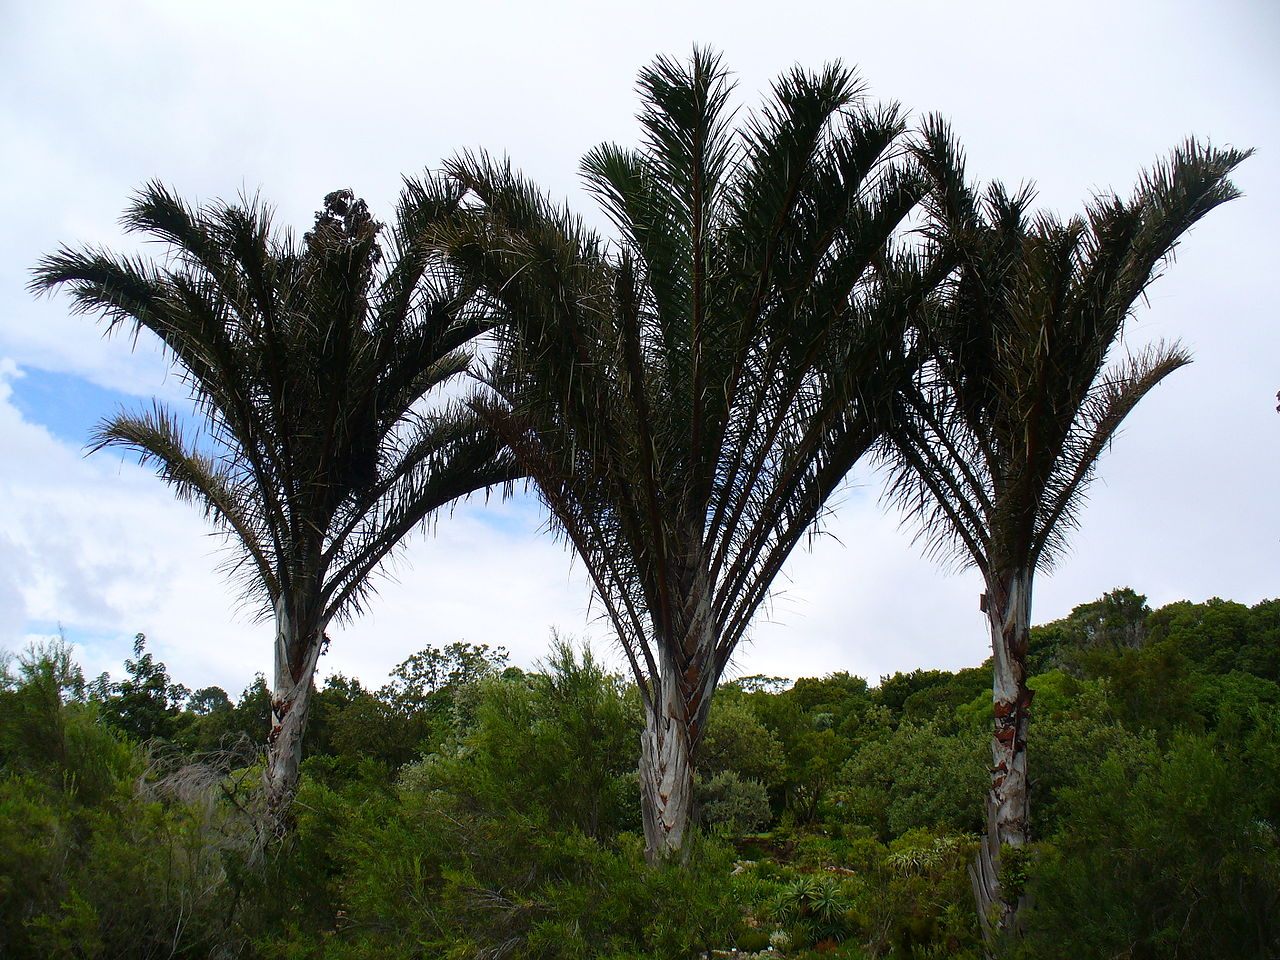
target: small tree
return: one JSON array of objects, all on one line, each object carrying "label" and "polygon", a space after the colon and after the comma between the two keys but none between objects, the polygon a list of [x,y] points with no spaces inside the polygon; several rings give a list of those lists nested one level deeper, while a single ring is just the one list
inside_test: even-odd
[{"label": "small tree", "polygon": [[372,573],[403,538],[441,507],[478,490],[514,479],[511,463],[473,414],[457,406],[424,406],[423,400],[469,368],[468,342],[483,330],[483,321],[468,308],[469,294],[430,257],[420,237],[428,225],[456,209],[460,193],[441,180],[407,181],[389,237],[348,190],[331,193],[302,242],[273,230],[270,210],[259,204],[213,204],[194,210],[159,183],[145,186],[123,217],[123,225],[163,242],[167,255],[159,261],[65,248],[39,262],[31,288],[39,292],[67,286],[79,311],[102,315],[110,332],[124,323],[157,336],[189,385],[204,429],[192,432],[176,414],[157,403],[147,413],[121,413],[100,425],[92,448],[124,447],[155,468],[180,499],[198,503],[238,548],[228,569],[275,622],[275,663],[266,775],[269,806],[278,820],[295,788],[313,677],[330,622],[357,614],[370,593]]},{"label": "small tree", "polygon": [[989,619],[994,657],[992,773],[987,805],[988,831],[972,876],[984,924],[994,915],[999,928],[1015,927],[1017,903],[1000,893],[1000,848],[1026,844],[1029,834],[1027,740],[1032,693],[1027,684],[1027,658],[1033,576],[1060,555],[1098,459],[1138,400],[1191,358],[1178,345],[1159,345],[1111,364],[1107,363],[1133,306],[1167,262],[1181,236],[1208,211],[1238,195],[1227,176],[1249,153],[1187,143],[1143,178],[1131,200],[1101,195],[1083,216],[1063,222],[1047,214],[1030,216],[1031,190],[1010,194],[997,183],[980,196],[965,184],[962,154],[943,124],[930,122],[919,155],[934,180],[934,225],[940,242],[955,251],[958,265],[941,299],[922,312],[917,334],[932,358],[901,394],[891,443],[896,481],[890,494],[914,516],[933,550],[979,569],[987,586],[981,604]]},{"label": "small tree", "polygon": [[234,708],[229,696],[223,688],[215,685],[202,688],[197,690],[191,694],[187,706],[191,713],[199,717],[205,717],[217,714],[229,714]]},{"label": "small tree", "polygon": [[105,673],[97,681],[94,692],[102,701],[102,715],[105,720],[141,742],[157,739],[172,740],[179,716],[191,693],[185,685],[172,683],[165,663],[155,659],[153,654],[146,651],[146,636],[140,632],[134,636],[133,658],[124,660],[126,679],[112,682]]}]

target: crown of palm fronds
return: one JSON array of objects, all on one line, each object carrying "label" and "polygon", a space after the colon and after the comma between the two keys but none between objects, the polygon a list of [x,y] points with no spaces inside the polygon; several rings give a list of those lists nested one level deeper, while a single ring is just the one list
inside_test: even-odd
[{"label": "crown of palm fronds", "polygon": [[232,565],[249,596],[269,608],[280,596],[318,595],[323,621],[355,612],[370,588],[370,574],[407,533],[439,507],[480,488],[514,479],[513,463],[473,413],[460,403],[424,405],[424,399],[472,365],[468,343],[488,326],[467,289],[434,258],[422,238],[431,224],[457,210],[462,193],[445,179],[407,180],[390,231],[374,221],[364,204],[346,191],[333,192],[301,241],[273,230],[271,210],[255,200],[193,208],[159,182],[144,186],[121,219],[125,229],[163,242],[165,253],[159,260],[65,247],[38,263],[31,286],[38,293],[65,286],[79,312],[102,315],[111,329],[147,330],[158,337],[190,389],[200,414],[192,428],[158,402],[149,412],[123,412],[99,425],[91,448],[122,446],[154,466],[181,498],[200,504],[237,547]]},{"label": "crown of palm fronds", "polygon": [[499,359],[488,371],[493,394],[475,405],[534,479],[559,528],[580,554],[640,679],[656,677],[652,638],[672,648],[707,601],[719,640],[715,650],[696,653],[718,675],[791,549],[819,518],[831,493],[878,435],[890,385],[912,364],[902,340],[908,316],[944,271],[930,245],[900,243],[904,222],[926,191],[927,181],[899,146],[906,120],[897,105],[867,106],[854,73],[836,64],[816,74],[797,69],[777,80],[767,106],[733,127],[728,76],[717,57],[697,50],[688,63],[662,58],[641,73],[643,143],[636,151],[606,144],[586,155],[584,180],[618,230],[617,243],[607,243],[509,168],[485,155],[462,155],[448,169],[479,201],[438,237],[461,272],[476,283],[486,304],[505,320],[498,335]]},{"label": "crown of palm fronds", "polygon": [[945,124],[930,119],[916,153],[935,184],[930,206],[932,236],[953,251],[958,266],[942,293],[921,314],[917,330],[931,358],[900,398],[891,455],[897,468],[890,494],[915,517],[932,550],[963,565],[974,564],[984,572],[1050,564],[1061,552],[1098,458],[1136,403],[1168,374],[1191,361],[1178,344],[1158,344],[1109,363],[1133,307],[1172,256],[1180,237],[1211,209],[1239,195],[1227,176],[1251,152],[1208,147],[1189,140],[1144,176],[1130,199],[1100,195],[1082,216],[1064,222],[1047,214],[1031,214],[1032,190],[1011,193],[994,183],[980,196],[965,183],[963,157]]}]

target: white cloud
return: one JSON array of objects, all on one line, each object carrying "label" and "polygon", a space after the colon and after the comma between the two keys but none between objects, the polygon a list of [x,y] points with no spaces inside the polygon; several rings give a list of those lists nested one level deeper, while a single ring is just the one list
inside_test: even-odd
[{"label": "white cloud", "polygon": [[[257,190],[279,207],[279,221],[304,230],[325,191],[349,184],[386,214],[400,178],[467,146],[507,151],[531,177],[592,215],[576,179],[577,158],[597,141],[634,139],[634,71],[660,52],[683,54],[694,41],[715,43],[738,74],[741,103],[751,105],[780,69],[840,57],[859,64],[873,94],[952,117],[976,176],[1038,180],[1045,205],[1070,213],[1101,187],[1127,192],[1140,169],[1190,133],[1260,149],[1238,174],[1247,197],[1211,214],[1191,235],[1136,326],[1132,341],[1182,337],[1198,359],[1143,402],[1110,453],[1061,569],[1037,583],[1036,619],[1048,619],[1123,583],[1161,602],[1219,594],[1251,602],[1278,591],[1280,424],[1272,398],[1280,383],[1280,338],[1271,289],[1274,224],[1280,220],[1280,127],[1274,110],[1280,18],[1266,5],[1173,3],[1157,20],[1139,6],[1085,2],[1040,11],[1015,3],[931,5],[793,2],[779,19],[776,4],[656,2],[628,13],[588,2],[407,8],[388,4],[243,3],[14,4],[0,33],[0,77],[12,95],[0,105],[0,175],[10,187],[0,247],[0,355],[139,395],[183,393],[154,352],[133,353],[56,299],[33,302],[23,289],[30,265],[63,242],[124,246],[115,219],[138,184],[158,176],[195,200]],[[236,617],[207,528],[147,473],[106,456],[88,459],[19,417],[0,384],[0,644],[63,620],[98,669],[118,664],[134,631],[146,631],[180,680],[239,688],[267,664],[266,629]],[[897,668],[974,663],[986,654],[974,576],[941,577],[876,506],[874,483],[862,481],[813,553],[797,555],[787,569],[789,583],[738,659],[740,670],[795,675],[844,668],[874,676]],[[369,617],[335,634],[328,666],[373,679],[423,643],[460,639],[509,645],[522,663],[541,655],[549,628],[606,635],[586,620],[586,585],[529,509],[510,504],[500,525],[474,503],[406,550]]]}]

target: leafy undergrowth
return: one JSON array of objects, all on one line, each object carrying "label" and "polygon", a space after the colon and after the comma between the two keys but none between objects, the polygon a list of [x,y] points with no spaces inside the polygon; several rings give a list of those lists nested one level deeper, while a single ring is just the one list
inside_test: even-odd
[{"label": "leafy undergrowth", "polygon": [[[318,693],[292,835],[283,844],[260,836],[254,726],[262,721],[264,687],[255,683],[236,704],[214,687],[187,696],[143,650],[141,639],[127,681],[86,684],[64,648],[50,647],[0,665],[0,957],[89,959],[166,957],[364,960],[680,960],[700,957],[975,958],[983,955],[966,871],[974,855],[985,775],[987,671],[920,671],[883,679],[877,688],[844,674],[783,686],[769,678],[746,678],[719,691],[698,764],[699,831],[685,862],[650,868],[644,861],[635,769],[640,718],[637,693],[582,652],[560,645],[537,673],[508,669],[500,653],[461,645],[412,657],[379,692],[335,676]],[[1280,957],[1280,605],[1180,604],[1116,625],[1104,599],[1033,633],[1036,700],[1030,759],[1038,840],[1017,865],[1030,900],[1023,937],[996,950],[1007,959]]]}]

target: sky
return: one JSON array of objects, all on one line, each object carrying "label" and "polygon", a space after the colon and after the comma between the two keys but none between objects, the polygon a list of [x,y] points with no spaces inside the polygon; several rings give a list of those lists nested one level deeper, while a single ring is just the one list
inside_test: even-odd
[{"label": "sky", "polygon": [[[1248,603],[1279,595],[1280,330],[1273,292],[1280,202],[1280,7],[1262,2],[803,2],[494,3],[146,2],[0,3],[0,181],[9,185],[0,238],[0,648],[13,651],[62,632],[89,674],[119,670],[138,631],[178,681],[239,692],[270,665],[270,627],[254,621],[219,572],[226,549],[193,508],[175,502],[158,478],[113,453],[84,456],[86,438],[99,418],[158,396],[180,405],[186,394],[152,344],[111,337],[58,296],[35,300],[24,289],[34,262],[63,243],[135,250],[116,222],[134,189],[158,178],[194,202],[257,193],[277,208],[277,221],[304,230],[327,191],[350,186],[385,220],[405,174],[418,173],[465,147],[505,153],[532,179],[602,225],[577,178],[579,157],[601,141],[636,142],[635,73],[658,54],[686,55],[695,43],[716,47],[736,76],[739,108],[755,107],[782,70],[840,60],[857,66],[873,97],[950,118],[976,178],[1036,182],[1041,206],[1068,215],[1101,190],[1127,194],[1140,172],[1189,135],[1257,151],[1234,178],[1246,196],[1212,213],[1190,233],[1130,327],[1125,346],[1180,339],[1197,358],[1145,398],[1105,457],[1066,558],[1037,580],[1033,620],[1050,621],[1118,586],[1132,586],[1156,605],[1219,596]],[[892,671],[977,665],[989,654],[976,573],[939,571],[880,501],[880,477],[859,467],[813,548],[791,558],[732,669],[792,677],[845,670],[875,679]],[[465,502],[408,544],[381,583],[370,615],[338,629],[320,668],[380,684],[392,666],[420,648],[459,640],[505,646],[523,667],[544,656],[553,630],[612,649],[581,567],[551,534],[535,499]]]}]

